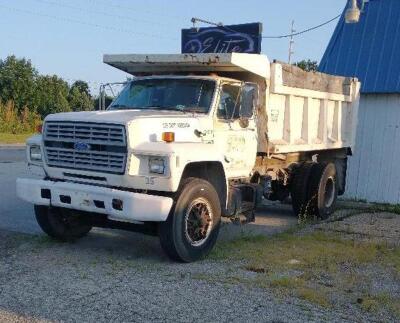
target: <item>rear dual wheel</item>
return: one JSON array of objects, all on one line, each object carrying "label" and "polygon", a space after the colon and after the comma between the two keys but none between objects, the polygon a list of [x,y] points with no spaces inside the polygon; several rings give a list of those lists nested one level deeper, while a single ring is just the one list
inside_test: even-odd
[{"label": "rear dual wheel", "polygon": [[291,190],[293,210],[300,217],[305,217],[314,216],[321,219],[326,219],[333,213],[336,203],[338,192],[337,178],[335,165],[332,163],[312,163],[308,162],[301,165],[295,174],[292,184]]},{"label": "rear dual wheel", "polygon": [[310,214],[314,215],[322,219],[327,219],[334,211],[337,199],[338,189],[335,164],[331,163],[316,163],[312,169],[309,181],[308,190],[308,202]]},{"label": "rear dual wheel", "polygon": [[301,164],[295,172],[291,186],[291,192],[292,204],[293,210],[296,216],[303,216],[307,204],[308,190],[308,185],[311,172],[312,168],[314,164],[310,162],[306,162]]}]

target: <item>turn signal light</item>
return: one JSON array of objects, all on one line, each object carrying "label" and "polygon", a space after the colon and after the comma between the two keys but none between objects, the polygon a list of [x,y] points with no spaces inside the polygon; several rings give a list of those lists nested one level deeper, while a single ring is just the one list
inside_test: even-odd
[{"label": "turn signal light", "polygon": [[168,143],[176,141],[175,140],[175,133],[173,132],[163,132],[162,135],[162,140]]},{"label": "turn signal light", "polygon": [[37,125],[36,130],[38,133],[42,133],[42,129],[43,125],[42,124],[38,124],[40,125]]}]

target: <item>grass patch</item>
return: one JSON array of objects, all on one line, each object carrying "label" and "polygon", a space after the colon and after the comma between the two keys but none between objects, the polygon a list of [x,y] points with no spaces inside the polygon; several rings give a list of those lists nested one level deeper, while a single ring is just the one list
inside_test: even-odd
[{"label": "grass patch", "polygon": [[383,309],[388,309],[398,317],[400,318],[400,299],[396,299],[392,298],[388,293],[383,293],[373,296],[368,296],[360,300],[360,304],[362,308],[366,311],[375,313],[380,311]]},{"label": "grass patch", "polygon": [[307,301],[311,303],[317,304],[323,307],[330,307],[331,305],[330,301],[326,293],[321,290],[316,289],[307,287],[302,287],[298,288],[297,293],[299,297],[300,298]]},{"label": "grass patch", "polygon": [[263,268],[267,271],[279,271],[292,268],[293,269],[320,271],[336,271],[341,264],[358,264],[371,262],[376,259],[379,249],[379,245],[375,244],[358,243],[353,241],[343,240],[338,236],[319,232],[310,234],[304,235],[297,235],[290,233],[286,233],[271,237],[261,236],[243,237],[233,241],[217,245],[211,257],[215,259],[248,260],[248,266],[255,268]]},{"label": "grass patch", "polygon": [[[400,215],[400,204],[393,204],[371,203],[366,202],[368,201],[363,200],[359,200],[345,199],[347,200],[343,200],[343,205],[340,205],[339,208],[341,210],[354,210],[355,212],[362,213],[372,213],[385,212]],[[346,202],[362,203],[364,204],[362,207],[357,205],[346,205]]]},{"label": "grass patch", "polygon": [[379,212],[386,212],[394,214],[400,215],[400,206],[399,204],[395,205],[385,204],[373,204],[369,209],[369,211],[376,213]]},{"label": "grass patch", "polygon": [[[317,232],[306,234],[299,234],[292,231],[270,237],[264,236],[244,236],[232,241],[218,244],[210,256],[215,260],[228,260],[242,264],[242,269],[253,273],[253,279],[243,279],[242,283],[251,284],[256,287],[271,289],[279,295],[292,295],[309,302],[325,307],[330,307],[333,293],[347,294],[353,303],[356,303],[356,292],[364,289],[365,279],[362,275],[356,274],[359,269],[371,264],[375,264],[399,271],[400,267],[400,248],[390,248],[382,244],[344,239],[333,233]],[[394,313],[394,300],[384,302],[374,298],[362,308],[373,307],[375,301]]]},{"label": "grass patch", "polygon": [[380,251],[381,251],[382,256],[381,257],[382,263],[386,265],[385,266],[393,268],[399,277],[400,279],[400,248],[390,248],[382,247]]},{"label": "grass patch", "polygon": [[33,135],[32,133],[22,134],[2,133],[0,133],[0,144],[16,144],[25,143],[28,138]]},{"label": "grass patch", "polygon": [[304,286],[304,280],[294,277],[282,276],[284,277],[274,278],[270,281],[270,286],[275,287],[290,289],[292,289],[302,287]]}]

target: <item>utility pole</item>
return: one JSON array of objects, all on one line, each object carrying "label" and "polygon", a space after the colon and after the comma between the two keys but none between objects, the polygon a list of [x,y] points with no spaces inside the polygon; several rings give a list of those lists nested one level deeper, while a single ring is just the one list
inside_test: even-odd
[{"label": "utility pole", "polygon": [[295,21],[293,19],[292,21],[291,28],[290,35],[291,33],[289,44],[289,48],[288,63],[291,64],[293,53],[294,55],[294,39],[293,34],[297,31],[294,29],[294,25]]}]

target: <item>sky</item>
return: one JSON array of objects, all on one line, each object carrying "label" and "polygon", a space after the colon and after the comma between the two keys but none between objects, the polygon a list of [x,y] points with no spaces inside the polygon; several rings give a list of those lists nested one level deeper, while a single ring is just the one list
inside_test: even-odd
[{"label": "sky", "polygon": [[[97,94],[99,84],[105,82],[124,81],[128,75],[101,62],[104,54],[155,53],[180,53],[180,29],[192,26],[190,19],[196,17],[226,24],[257,22],[263,23],[263,36],[272,36],[290,33],[291,21],[295,20],[295,29],[299,31],[312,27],[328,20],[341,13],[348,0],[249,0],[241,1],[203,0],[199,1],[155,0],[140,1],[128,0],[0,0],[0,60],[11,54],[29,59],[41,74],[55,74],[71,82],[78,79],[85,80],[90,84],[93,94]],[[329,41],[337,21],[326,26],[295,38],[293,61],[305,59],[320,60]],[[272,59],[288,61],[289,39],[276,40],[264,39],[262,45],[262,52]]]}]

